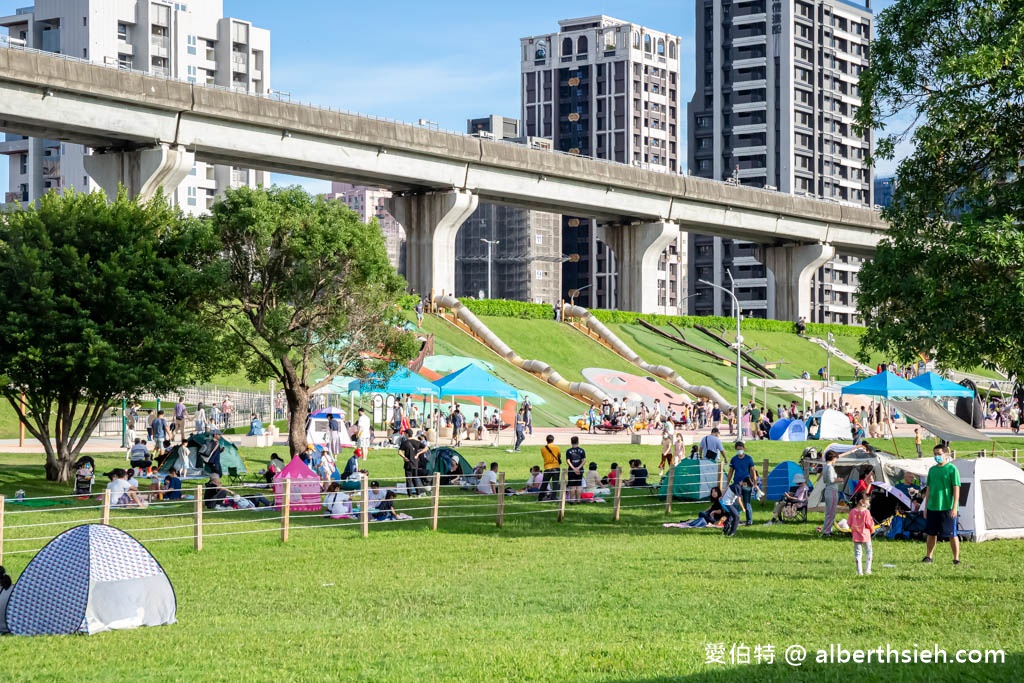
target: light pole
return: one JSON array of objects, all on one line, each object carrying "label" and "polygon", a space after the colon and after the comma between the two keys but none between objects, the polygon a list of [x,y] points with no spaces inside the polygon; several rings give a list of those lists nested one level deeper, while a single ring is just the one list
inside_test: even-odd
[{"label": "light pole", "polygon": [[827,335],[827,349],[826,347],[827,354],[826,375],[825,379],[827,384],[830,380],[831,376],[830,371],[830,363],[834,341],[834,334],[830,332]]},{"label": "light pole", "polygon": [[[736,385],[737,393],[736,414],[737,426],[739,425],[742,415],[742,380],[741,369],[742,347],[743,338],[741,334],[741,315],[739,302],[734,292],[721,286],[700,278],[699,283],[723,291],[732,298],[734,314],[736,319],[736,351],[737,355],[736,362]],[[728,271],[733,291],[735,288],[735,284],[730,271]]]},{"label": "light pole", "polygon": [[491,249],[492,245],[500,244],[500,240],[490,240],[481,238],[481,241],[487,244],[487,298],[492,299],[492,293],[491,286],[492,280],[492,254]]}]

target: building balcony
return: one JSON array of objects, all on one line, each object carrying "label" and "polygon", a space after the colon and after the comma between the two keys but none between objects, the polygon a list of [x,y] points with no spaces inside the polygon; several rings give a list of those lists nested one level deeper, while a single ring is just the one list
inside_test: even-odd
[{"label": "building balcony", "polygon": [[29,149],[29,140],[26,138],[22,138],[24,139],[0,141],[0,154],[6,155],[27,153]]}]

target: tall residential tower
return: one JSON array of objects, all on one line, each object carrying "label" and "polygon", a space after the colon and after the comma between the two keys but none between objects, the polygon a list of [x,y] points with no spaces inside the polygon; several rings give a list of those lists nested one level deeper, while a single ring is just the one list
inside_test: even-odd
[{"label": "tall residential tower", "polygon": [[[688,108],[689,135],[688,166],[693,175],[864,206],[872,206],[872,172],[866,161],[871,145],[871,136],[858,136],[853,129],[854,116],[861,103],[858,87],[859,74],[867,66],[873,18],[869,4],[863,6],[842,0],[696,0],[696,90]],[[703,235],[690,236],[690,310],[697,314],[730,315],[730,301],[717,290],[697,283],[701,279],[729,287],[728,271],[734,276],[744,315],[774,318],[774,277],[755,257],[754,245]],[[855,323],[856,258],[840,256],[820,269],[813,281],[813,321]]]},{"label": "tall residential tower", "polygon": [[[559,21],[560,31],[521,39],[522,102],[525,136],[551,139],[557,151],[634,165],[668,173],[681,172],[682,127],[680,121],[680,37],[602,15]],[[562,249],[568,254],[579,254],[579,260],[565,263],[562,270],[562,292],[568,299],[571,290],[581,290],[576,302],[594,308],[616,308],[617,270],[614,253],[599,239],[599,230],[591,218],[566,215],[562,220]],[[683,312],[682,300],[685,289],[686,236],[682,233],[659,260],[659,312]]]},{"label": "tall residential tower", "polygon": [[[154,75],[260,93],[269,93],[270,31],[254,27],[249,21],[223,16],[222,0],[175,2],[159,0],[36,0],[36,5],[19,9],[12,16],[0,17],[0,25],[8,29],[10,38],[36,49],[68,55],[117,68],[144,71]],[[99,187],[86,174],[83,159],[89,150],[81,145],[8,134],[0,145],[0,153],[9,156],[10,188],[5,198],[10,201],[32,202],[50,189],[72,187],[85,192]],[[174,202],[189,214],[207,211],[215,195],[232,186],[269,184],[269,173],[197,162],[191,175],[176,188],[164,188]]]}]

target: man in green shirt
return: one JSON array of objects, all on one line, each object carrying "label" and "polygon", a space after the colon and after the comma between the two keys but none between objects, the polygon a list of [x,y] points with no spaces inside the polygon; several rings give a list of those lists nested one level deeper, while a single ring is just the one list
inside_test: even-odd
[{"label": "man in green shirt", "polygon": [[953,556],[953,565],[960,565],[959,555],[960,545],[956,531],[959,497],[961,480],[958,469],[950,462],[948,449],[942,445],[936,445],[932,452],[936,463],[928,470],[927,485],[922,506],[926,521],[926,555],[921,562],[932,563],[932,557],[937,540],[949,540]]}]

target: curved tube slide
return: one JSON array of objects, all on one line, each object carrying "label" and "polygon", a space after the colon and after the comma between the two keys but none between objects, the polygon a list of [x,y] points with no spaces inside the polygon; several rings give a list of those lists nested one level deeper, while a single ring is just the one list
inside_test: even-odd
[{"label": "curved tube slide", "polygon": [[611,399],[603,390],[588,382],[568,382],[547,364],[539,360],[524,360],[499,338],[455,297],[447,295],[434,297],[435,306],[451,310],[486,346],[510,363],[534,375],[564,392],[584,402],[598,404]]},{"label": "curved tube slide", "polygon": [[618,354],[651,375],[661,378],[679,387],[695,397],[708,399],[716,402],[726,410],[735,407],[725,399],[714,389],[706,386],[689,384],[672,369],[662,365],[653,365],[646,362],[601,322],[586,309],[579,306],[565,306],[563,313],[564,318],[574,318],[580,320],[596,334]]}]

